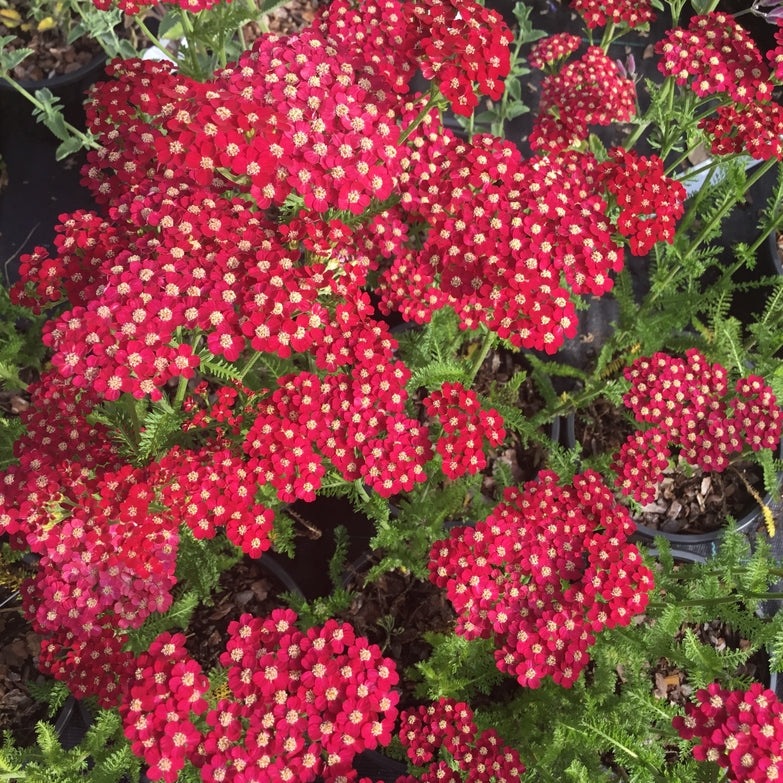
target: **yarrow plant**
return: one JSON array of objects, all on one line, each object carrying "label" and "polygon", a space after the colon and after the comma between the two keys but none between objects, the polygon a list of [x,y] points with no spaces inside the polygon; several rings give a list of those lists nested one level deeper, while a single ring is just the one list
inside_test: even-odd
[{"label": "yarrow plant", "polygon": [[643,612],[653,585],[653,575],[643,562],[637,547],[626,540],[634,528],[626,509],[618,504],[598,474],[589,472],[575,476],[571,485],[560,486],[555,473],[544,470],[536,481],[507,490],[503,500],[484,521],[471,528],[455,528],[446,541],[435,542],[430,563],[432,582],[445,589],[458,615],[456,632],[466,638],[491,637],[495,639],[497,668],[513,676],[521,685],[536,688],[548,675],[565,687],[571,687],[589,661],[589,649],[602,629],[628,625],[636,614]]},{"label": "yarrow plant", "polygon": [[612,465],[618,474],[617,487],[641,503],[653,502],[662,472],[667,468],[674,449],[684,461],[707,472],[723,472],[730,466],[732,457],[745,451],[775,450],[780,445],[783,416],[770,387],[759,376],[751,375],[738,379],[730,391],[727,370],[719,364],[710,364],[696,349],[688,349],[685,359],[661,353],[638,359],[623,372],[632,385],[623,400],[639,421],[652,425],[629,436]]},{"label": "yarrow plant", "polygon": [[346,781],[354,754],[388,743],[397,712],[396,672],[394,662],[381,656],[380,648],[355,635],[351,626],[332,621],[304,633],[296,628],[296,613],[279,609],[266,619],[244,615],[229,625],[226,652],[220,657],[226,676],[225,687],[216,693],[198,663],[186,652],[184,635],[164,633],[133,661],[126,695],[120,709],[124,730],[134,749],[149,765],[149,778],[174,783],[186,763],[196,766],[203,781],[230,781],[253,775],[258,780],[302,781]]},{"label": "yarrow plant", "polygon": [[432,783],[439,781],[454,783],[469,781],[473,783],[510,783],[520,780],[525,770],[517,751],[504,745],[502,740],[494,730],[489,729],[479,732],[470,706],[450,699],[441,699],[434,703],[402,713],[399,739],[406,750],[409,759],[423,774],[419,777],[398,778],[397,783],[411,783],[416,780]]},{"label": "yarrow plant", "polygon": [[[681,22],[682,2],[671,3],[672,28],[655,45],[659,86],[645,92],[631,62],[617,63],[615,43],[653,21],[653,2],[573,1],[587,29],[544,36],[531,28],[529,10],[515,9],[516,28],[475,0],[335,0],[319,9],[309,27],[289,35],[262,34],[245,47],[244,26],[257,5],[211,1],[96,3],[101,13],[133,15],[145,35],[150,9],[184,41],[169,59],[113,58],[86,103],[87,131],[64,127],[87,150],[82,179],[97,207],[62,215],[53,246],[23,255],[13,303],[46,320],[42,340],[50,362],[29,389],[24,428],[0,483],[0,526],[9,552],[34,554],[38,566],[21,590],[24,613],[42,640],[39,667],[81,698],[116,717],[126,743],[159,781],[358,781],[352,763],[365,750],[394,745],[413,766],[399,781],[515,781],[528,769],[548,780],[697,779],[690,744],[668,749],[674,715],[701,727],[696,710],[650,694],[652,660],[676,660],[690,688],[747,686],[737,668],[767,645],[779,669],[783,620],[763,618],[758,604],[781,574],[762,540],[751,553],[730,530],[715,563],[680,572],[663,550],[659,567],[632,538],[635,528],[621,494],[645,503],[670,456],[709,471],[725,470],[740,455],[756,458],[773,484],[780,436],[781,281],[736,282],[765,237],[725,264],[719,257],[721,225],[746,188],[761,181],[783,158],[781,112],[773,96],[783,71],[783,37],[766,56],[735,18],[704,0]],[[240,557],[295,552],[291,509],[334,494],[346,498],[375,523],[376,574],[396,568],[426,579],[454,606],[454,632],[430,639],[433,657],[421,665],[418,692],[400,695],[396,665],[349,624],[307,606],[232,622],[220,668],[205,672],[186,646],[188,621],[199,603],[209,602],[221,572]],[[552,422],[601,395],[625,404],[643,425],[616,456],[592,467],[554,441]],[[619,308],[612,333],[586,366],[569,363],[568,352],[593,343],[581,313],[601,298]],[[495,133],[525,111],[520,76],[540,70],[540,96],[523,146]],[[750,640],[722,655],[695,639],[691,626],[709,622],[714,611]],[[762,314],[746,329],[728,313],[734,291],[764,286],[772,292]],[[764,236],[783,225],[783,185],[777,186],[760,219]],[[687,164],[700,147],[712,153],[701,189]],[[777,750],[759,742],[754,769],[775,769]],[[533,445],[545,454],[522,479],[521,455]],[[731,715],[725,722],[739,748],[748,744]],[[541,404],[523,412],[520,401],[532,390]],[[630,268],[645,270],[644,286],[632,279]]]}]

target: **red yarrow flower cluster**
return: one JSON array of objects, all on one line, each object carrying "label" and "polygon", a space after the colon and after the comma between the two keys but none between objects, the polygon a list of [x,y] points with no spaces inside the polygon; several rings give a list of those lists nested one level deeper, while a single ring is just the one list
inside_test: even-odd
[{"label": "red yarrow flower cluster", "polygon": [[581,44],[581,39],[577,36],[567,33],[558,33],[537,41],[530,50],[527,58],[528,62],[532,67],[543,70],[578,50]]},{"label": "red yarrow flower cluster", "polygon": [[664,175],[663,161],[653,154],[648,158],[633,151],[627,151],[622,148],[614,148],[609,152],[610,160],[601,165],[604,186],[615,198],[620,213],[616,223],[620,232],[628,238],[631,251],[636,255],[642,256],[647,254],[658,241],[673,243],[677,219],[684,213],[685,189],[681,183]]},{"label": "red yarrow flower cluster", "polygon": [[433,454],[428,429],[403,412],[408,395],[404,387],[411,373],[402,363],[392,359],[391,342],[378,342],[371,332],[354,348],[345,340],[344,345],[352,355],[364,355],[350,373],[333,373],[322,378],[307,372],[280,377],[276,390],[259,398],[255,404],[255,418],[244,439],[243,447],[259,485],[270,484],[281,501],[313,500],[330,463],[346,481],[361,480],[383,497],[390,497],[427,479],[424,467]]},{"label": "red yarrow flower cluster", "polygon": [[729,466],[732,456],[746,450],[778,449],[783,428],[783,416],[772,391],[759,376],[751,375],[738,379],[730,392],[727,369],[718,364],[710,364],[698,350],[689,349],[684,359],[660,353],[638,359],[623,372],[632,385],[623,399],[639,421],[653,425],[630,436],[613,460],[611,468],[617,472],[616,486],[643,504],[655,501],[657,485],[673,451],[688,463],[705,471],[721,472]]},{"label": "red yarrow flower cluster", "polygon": [[[421,248],[397,254],[380,278],[381,310],[399,309],[405,319],[426,322],[436,310],[450,305],[459,315],[461,328],[474,330],[481,324],[516,346],[554,353],[566,338],[576,335],[577,320],[572,294],[591,293],[599,295],[613,288],[611,272],[622,270],[623,258],[621,247],[617,245],[598,181],[598,164],[592,154],[572,152],[523,160],[517,148],[490,135],[477,135],[469,142],[459,142],[445,132],[422,136],[405,181],[408,200],[397,209],[402,221],[414,224],[426,221],[429,229]],[[561,275],[571,290],[561,285]],[[388,213],[378,219],[388,221]]]},{"label": "red yarrow flower cluster", "polygon": [[579,13],[583,18],[587,27],[591,29],[609,24],[617,26],[624,24],[634,29],[655,19],[652,0],[572,0],[571,7]]},{"label": "red yarrow flower cluster", "polygon": [[[383,658],[378,647],[355,635],[352,626],[331,621],[302,633],[295,625],[297,615],[290,610],[275,610],[267,619],[245,615],[230,624],[226,652],[220,657],[227,676],[227,696],[208,695],[209,682],[184,648],[184,636],[164,634],[136,662],[136,671],[120,710],[126,736],[132,741],[134,751],[151,764],[150,778],[172,783],[187,761],[199,768],[204,783],[230,783],[251,780],[279,780],[288,783],[309,783],[319,776],[328,783],[348,779],[354,755],[390,741],[397,714],[397,675],[393,661]],[[207,725],[200,733],[194,725]]]},{"label": "red yarrow flower cluster", "polygon": [[622,75],[616,63],[607,56],[599,46],[591,46],[583,56],[566,64],[559,73],[546,76],[541,87],[541,97],[530,140],[532,149],[554,152],[577,146],[588,137],[590,125],[609,125],[616,122],[627,122],[633,117],[635,110],[636,91],[634,81]]},{"label": "red yarrow flower cluster", "polygon": [[768,160],[772,158],[783,161],[783,143],[781,139],[783,132],[783,109],[778,103],[771,101],[755,101],[750,103],[716,107],[715,116],[707,117],[700,122],[700,126],[711,138],[711,152],[715,155],[726,155],[745,153],[757,160]]},{"label": "red yarrow flower cluster", "polygon": [[504,85],[502,80],[508,75],[510,68],[509,46],[514,38],[500,14],[470,0],[425,0],[403,5],[404,12],[418,28],[420,63],[424,77],[436,82],[441,92],[449,101],[455,114],[470,116],[478,103],[474,86],[476,82],[480,93],[496,101],[502,96]]},{"label": "red yarrow flower cluster", "polygon": [[475,392],[464,388],[461,383],[444,383],[440,390],[432,391],[423,402],[427,414],[439,422],[444,433],[436,442],[436,452],[442,456],[442,470],[448,478],[455,479],[465,474],[475,474],[487,466],[484,446],[484,439],[494,448],[503,442],[506,434],[500,414],[495,409],[483,410]]},{"label": "red yarrow flower cluster", "polygon": [[752,37],[731,15],[721,12],[713,12],[708,14],[693,17],[687,29],[679,28],[670,31],[655,46],[656,53],[662,57],[658,67],[665,76],[673,76],[677,84],[687,84],[700,97],[715,94],[725,93],[738,103],[749,103],[753,101],[767,101],[771,98],[773,86],[769,81],[769,71]]},{"label": "red yarrow flower cluster", "polygon": [[[440,783],[446,781],[457,783],[513,783],[520,781],[525,769],[516,749],[508,747],[492,728],[479,732],[475,723],[473,712],[467,704],[446,698],[442,698],[432,704],[402,712],[399,739],[418,773],[415,779],[428,783]],[[406,783],[410,778],[398,778],[397,783]]]},{"label": "red yarrow flower cluster", "polygon": [[[137,15],[143,10],[159,5],[162,0],[141,0],[138,2],[135,0],[93,0],[93,4],[100,10],[106,11],[115,6],[128,15]],[[194,13],[209,9],[218,4],[222,0],[166,0],[167,4],[177,5],[184,10]]]},{"label": "red yarrow flower cluster", "polygon": [[457,632],[467,638],[493,638],[496,646],[495,659],[499,669],[515,677],[522,686],[538,687],[544,677],[550,676],[565,687],[572,686],[589,660],[589,649],[601,629],[628,625],[634,615],[644,611],[653,583],[652,573],[644,566],[638,548],[626,539],[635,530],[627,510],[616,503],[612,492],[593,470],[575,476],[571,485],[561,486],[555,473],[546,471],[520,488],[507,488],[503,501],[476,528],[462,527],[454,529],[447,540],[436,542],[431,552],[430,579],[445,590],[458,615]]},{"label": "red yarrow flower cluster", "polygon": [[758,683],[753,683],[748,690],[728,690],[713,682],[705,689],[697,690],[695,703],[687,703],[684,716],[674,716],[672,723],[683,739],[699,741],[692,750],[696,760],[714,762],[728,771],[729,779],[738,783],[766,783],[783,779],[783,705],[773,691]]},{"label": "red yarrow flower cluster", "polygon": [[774,78],[779,81],[783,80],[783,28],[779,23],[780,17],[778,17],[778,27],[774,34],[774,38],[776,45],[774,48],[767,52],[767,59],[773,71]]}]

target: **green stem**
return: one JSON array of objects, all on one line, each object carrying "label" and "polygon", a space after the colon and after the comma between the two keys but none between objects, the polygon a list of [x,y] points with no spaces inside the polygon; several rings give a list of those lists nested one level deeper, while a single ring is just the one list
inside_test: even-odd
[{"label": "green stem", "polygon": [[241,371],[238,376],[240,381],[244,381],[244,379],[248,373],[254,366],[257,362],[261,354],[261,351],[254,351],[252,355]]},{"label": "green stem", "polygon": [[[687,257],[694,253],[699,246],[709,234],[724,218],[728,212],[735,204],[736,200],[732,192],[728,192],[724,197],[721,207],[703,227],[685,251],[683,256]],[[763,163],[745,183],[745,189],[748,190],[776,164],[777,160],[773,158]],[[688,219],[695,213],[692,206],[684,222],[687,228]],[[701,195],[707,188],[702,188],[697,197]],[[679,226],[678,231],[682,230],[684,226]]]},{"label": "green stem", "polygon": [[204,76],[199,65],[196,45],[198,45],[192,20],[190,13],[186,11],[182,11],[180,16],[186,40],[186,54],[190,64],[190,76],[198,81],[204,81]]},{"label": "green stem", "polygon": [[483,326],[484,335],[482,343],[473,362],[472,368],[469,377],[469,386],[472,386],[474,380],[495,342],[495,334]]},{"label": "green stem", "polygon": [[[492,134],[500,138],[505,138],[505,126],[509,92],[506,84],[502,95],[498,120],[492,124]],[[518,36],[515,48],[510,60],[510,72],[513,73],[520,53],[523,42],[521,36]],[[473,119],[474,115],[472,113],[471,118],[471,139],[473,134]]]},{"label": "green stem", "polygon": [[[6,73],[0,73],[0,80],[4,79],[9,84],[36,108],[42,113],[46,114],[46,107],[36,96],[20,85]],[[100,145],[95,138],[69,123],[63,118],[63,124],[68,133],[80,139],[84,147],[94,149],[99,149]]]},{"label": "green stem", "polygon": [[370,502],[370,498],[367,492],[361,479],[357,479],[354,483],[354,486],[361,499],[368,504]]},{"label": "green stem", "polygon": [[[588,726],[589,732],[564,723],[563,726],[588,738],[590,732],[599,736],[608,742],[614,747],[619,749],[631,758],[645,767],[651,772],[656,780],[662,780],[661,773],[645,759],[641,758],[638,754],[612,737],[596,727],[592,725]],[[628,779],[626,775],[624,779]]]},{"label": "green stem", "polygon": [[398,145],[404,144],[410,136],[421,124],[432,108],[439,105],[440,101],[440,94],[434,82],[431,87],[430,93],[426,104],[414,120],[402,133],[398,141]]},{"label": "green stem", "polygon": [[608,49],[612,42],[616,27],[615,27],[614,23],[610,23],[605,29],[601,40],[600,47],[604,52],[604,53],[608,55]]},{"label": "green stem", "polygon": [[187,391],[189,379],[183,376],[180,376],[176,393],[173,403],[174,410],[180,410],[184,401]]},{"label": "green stem", "polygon": [[134,19],[135,21],[149,41],[162,53],[174,63],[177,64],[176,60],[166,48],[164,44],[149,29],[145,24],[141,15],[137,15]]}]

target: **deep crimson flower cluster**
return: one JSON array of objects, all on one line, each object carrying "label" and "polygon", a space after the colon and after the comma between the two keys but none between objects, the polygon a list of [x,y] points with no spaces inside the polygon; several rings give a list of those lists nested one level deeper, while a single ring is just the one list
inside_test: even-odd
[{"label": "deep crimson flower cluster", "polygon": [[431,552],[430,579],[446,591],[458,614],[457,632],[467,638],[495,638],[497,668],[515,677],[522,686],[535,687],[548,675],[566,688],[573,684],[589,660],[589,648],[600,630],[629,624],[634,614],[644,611],[653,583],[652,573],[643,564],[638,548],[626,539],[635,528],[626,509],[616,503],[612,492],[593,470],[575,476],[571,485],[560,487],[556,473],[547,470],[521,488],[508,488],[502,501],[486,519],[475,526],[455,528],[447,540],[436,542]]},{"label": "deep crimson flower cluster", "polygon": [[487,462],[484,447],[485,438],[491,447],[500,446],[506,435],[502,418],[495,409],[487,410],[482,409],[476,393],[459,383],[444,383],[440,390],[432,391],[423,402],[427,414],[438,420],[445,434],[437,440],[436,449],[443,459],[442,470],[448,478],[455,479],[467,473],[475,474],[486,467]]},{"label": "deep crimson flower cluster", "polygon": [[125,693],[120,709],[125,734],[135,754],[144,759],[149,768],[147,774],[150,779],[173,783],[189,757],[197,754],[204,737],[191,720],[207,711],[208,704],[205,698],[211,686],[201,667],[190,655],[185,646],[186,639],[183,634],[163,633],[154,640],[148,650],[135,657],[130,677],[124,685]]},{"label": "deep crimson flower cluster", "polygon": [[773,691],[758,683],[753,683],[747,691],[725,689],[718,683],[712,683],[705,689],[697,690],[695,703],[687,703],[685,716],[674,716],[672,723],[682,738],[699,740],[692,750],[695,759],[712,761],[728,771],[729,779],[738,783],[766,783],[783,779],[783,705]]},{"label": "deep crimson flower cluster", "polygon": [[[399,737],[410,759],[423,774],[413,779],[428,783],[511,783],[520,780],[525,768],[516,750],[507,746],[492,728],[479,733],[474,720],[473,712],[467,704],[442,697],[437,702],[402,712]],[[397,783],[405,783],[408,778],[399,778]],[[441,748],[447,753],[445,757],[440,755]]]},{"label": "deep crimson flower cluster", "polygon": [[373,342],[369,340],[361,346],[366,360],[356,363],[351,374],[335,373],[322,378],[307,372],[280,378],[278,389],[257,402],[255,419],[244,440],[244,452],[251,457],[249,466],[255,473],[258,484],[271,484],[282,501],[313,500],[326,472],[325,457],[346,481],[362,480],[383,497],[389,497],[403,490],[411,490],[415,484],[425,480],[424,464],[433,456],[428,430],[404,413],[406,397],[405,385],[411,373],[401,362],[393,361],[390,348],[382,353],[373,353]]},{"label": "deep crimson flower cluster", "polygon": [[[570,292],[559,283],[561,274],[576,295],[589,292],[599,295],[612,288],[611,272],[622,269],[622,250],[613,240],[606,204],[598,194],[598,165],[590,153],[570,153],[524,160],[515,146],[488,135],[477,135],[469,142],[459,142],[443,132],[424,137],[412,157],[412,164],[405,180],[407,200],[397,208],[401,222],[425,219],[431,228],[418,253],[412,249],[397,255],[381,277],[382,310],[398,309],[406,319],[428,322],[434,310],[449,305],[459,314],[462,328],[475,329],[480,323],[517,346],[554,353],[566,337],[574,337],[577,319]],[[388,221],[388,212],[377,220]]]},{"label": "deep crimson flower cluster", "polygon": [[755,101],[768,101],[772,94],[772,85],[769,81],[769,71],[750,34],[729,14],[720,11],[692,17],[687,29],[677,28],[670,31],[655,45],[655,51],[662,57],[658,67],[665,76],[674,76],[677,84],[688,84],[699,97],[719,93],[726,93],[734,100],[743,104]]},{"label": "deep crimson flower cluster", "polygon": [[628,122],[635,113],[636,91],[634,81],[622,75],[616,63],[607,56],[599,46],[591,46],[580,58],[566,63],[558,73],[547,75],[542,82],[539,106],[530,140],[532,149],[553,152],[564,150],[578,145],[588,137],[589,125],[607,125],[617,122]]},{"label": "deep crimson flower cluster", "polygon": [[185,522],[196,539],[211,539],[223,528],[228,539],[252,557],[258,557],[271,546],[270,535],[274,516],[272,510],[255,501],[255,474],[242,455],[235,454],[228,448],[219,448],[219,444],[211,443],[197,451],[188,451],[175,446],[158,462],[163,480],[160,495],[161,502],[167,508],[178,509],[178,522]]},{"label": "deep crimson flower cluster", "polygon": [[767,58],[772,69],[774,78],[779,81],[783,79],[783,28],[779,23],[774,35],[776,46],[767,52]]},{"label": "deep crimson flower cluster", "polygon": [[653,502],[656,495],[656,486],[673,450],[677,450],[685,461],[706,471],[722,471],[729,467],[731,456],[748,448],[754,451],[778,448],[783,428],[783,416],[772,391],[759,376],[751,375],[739,379],[730,393],[727,370],[719,364],[710,364],[700,352],[691,348],[684,359],[660,353],[638,359],[623,372],[632,385],[624,397],[624,404],[631,409],[638,420],[653,426],[629,437],[611,464],[618,475],[616,483],[622,492],[643,503]]},{"label": "deep crimson flower cluster", "polygon": [[716,107],[715,115],[703,119],[699,124],[712,139],[711,152],[715,155],[729,155],[735,153],[745,153],[758,160],[767,160],[773,157],[783,161],[783,144],[780,139],[783,134],[783,109],[778,103],[771,101],[755,101],[750,103]]},{"label": "deep crimson flower cluster", "polygon": [[561,59],[578,50],[581,44],[581,40],[578,36],[567,33],[558,33],[537,41],[530,50],[527,58],[528,62],[532,67],[542,70],[556,63]]},{"label": "deep crimson flower cluster", "polygon": [[609,152],[610,160],[601,165],[604,187],[614,196],[621,211],[617,221],[618,230],[629,239],[630,250],[636,255],[645,256],[659,240],[673,243],[677,219],[684,213],[685,189],[681,183],[665,176],[663,162],[655,154],[649,157],[641,156],[633,150],[627,151],[622,148],[614,148]]},{"label": "deep crimson flower cluster", "polygon": [[[199,768],[204,783],[231,783],[249,780],[279,780],[288,783],[308,783],[320,775],[327,783],[347,778],[355,754],[389,742],[397,714],[398,693],[393,689],[398,679],[393,661],[382,657],[380,649],[354,633],[352,626],[331,620],[304,633],[295,628],[296,614],[290,610],[276,610],[266,619],[244,615],[229,625],[229,638],[220,662],[227,670],[228,696],[207,693],[209,685],[199,666],[184,649],[184,636],[164,634],[137,659],[126,699],[120,710],[126,735],[132,741],[134,751],[152,766],[148,777],[173,783],[187,760]],[[197,731],[203,720],[208,728]]]},{"label": "deep crimson flower cluster", "polygon": [[618,26],[624,23],[633,28],[638,27],[653,20],[656,16],[653,12],[651,0],[572,0],[571,7],[575,9],[583,18],[587,27],[591,29],[611,24]]},{"label": "deep crimson flower cluster", "polygon": [[422,52],[421,63],[423,76],[437,83],[442,93],[450,102],[455,114],[470,116],[478,103],[473,84],[478,83],[478,91],[496,101],[502,96],[504,85],[502,80],[508,75],[510,68],[509,46],[513,37],[501,15],[495,10],[488,9],[479,4],[462,0],[425,0],[403,5],[404,11],[418,28],[418,46]]}]

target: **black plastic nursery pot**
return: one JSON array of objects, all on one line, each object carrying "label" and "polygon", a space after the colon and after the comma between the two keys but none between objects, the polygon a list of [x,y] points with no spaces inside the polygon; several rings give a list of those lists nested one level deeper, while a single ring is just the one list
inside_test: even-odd
[{"label": "black plastic nursery pot", "polygon": [[[106,55],[102,53],[95,56],[90,62],[68,73],[53,76],[45,80],[20,80],[16,83],[26,91],[34,95],[38,89],[49,89],[62,105],[66,121],[78,126],[84,123],[84,114],[82,103],[88,88],[100,78],[103,73],[106,62]],[[0,78],[0,116],[3,120],[2,127],[16,133],[31,133],[44,138],[49,136],[50,132],[33,117],[33,108],[26,98],[15,89],[7,80]]]},{"label": "black plastic nursery pot", "polygon": [[[84,161],[83,155],[76,155],[61,161],[56,161],[55,154],[60,142],[47,128],[34,119],[31,104],[4,80],[0,78],[0,158],[5,167],[6,187],[0,190],[0,259],[2,282],[7,285],[18,279],[19,255],[32,251],[37,246],[51,247],[55,235],[54,228],[60,214],[81,209],[92,209],[94,204],[87,191],[80,184],[80,169]],[[46,87],[61,100],[66,120],[76,127],[83,128],[85,120],[83,104],[89,86],[102,77],[106,56],[100,55],[78,70],[43,82],[19,82],[30,93]]]},{"label": "black plastic nursery pot", "polygon": [[[712,556],[716,552],[724,532],[724,527],[700,533],[676,533],[644,525],[634,519],[636,527],[634,538],[643,543],[650,543],[659,536],[667,540],[678,552],[689,553],[695,558]],[[748,506],[736,520],[736,529],[752,538],[764,527],[762,506],[755,502]],[[575,414],[570,414],[565,419],[563,444],[572,449],[577,442]],[[766,492],[763,497],[763,504],[767,507],[773,507],[773,496]],[[783,457],[783,441],[778,452],[778,457]],[[778,478],[783,479],[783,474]]]},{"label": "black plastic nursery pot", "polygon": [[783,258],[781,254],[783,251],[783,234],[774,231],[768,236],[766,245],[768,252],[768,262],[776,274],[783,276]]}]

